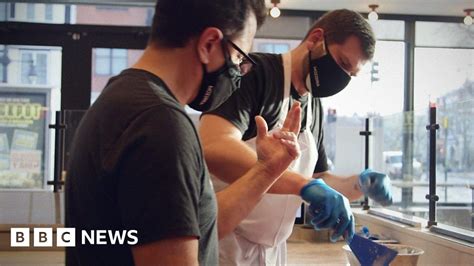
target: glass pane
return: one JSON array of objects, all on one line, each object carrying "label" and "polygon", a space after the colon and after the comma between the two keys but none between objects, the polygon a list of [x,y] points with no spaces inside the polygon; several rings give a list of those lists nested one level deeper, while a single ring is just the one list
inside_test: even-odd
[{"label": "glass pane", "polygon": [[36,64],[34,65],[36,68],[36,72],[37,78],[36,76],[37,82],[37,84],[41,84],[43,85],[47,84],[47,54],[43,53],[40,53],[36,55]]},{"label": "glass pane", "polygon": [[474,27],[466,25],[462,23],[455,23],[433,22],[416,22],[416,45],[419,46],[448,47],[474,48]]},{"label": "glass pane", "polygon": [[30,21],[34,21],[35,19],[35,6],[34,4],[30,4],[28,3],[26,7],[27,7],[27,20]]},{"label": "glass pane", "polygon": [[51,4],[46,4],[45,7],[45,20],[48,21],[52,21],[53,19],[53,5]]},{"label": "glass pane", "polygon": [[449,97],[451,101],[474,99],[474,94],[469,89],[474,85],[474,49],[427,48],[415,48],[415,77],[414,81],[415,95],[414,104],[417,109],[425,107],[429,101],[436,102],[441,98],[445,97]]},{"label": "glass pane", "polygon": [[152,19],[154,12],[154,7],[136,7],[130,6],[108,5],[76,5],[72,10],[73,15],[76,19],[71,23],[76,24],[84,24],[107,25],[139,26],[147,26],[151,25]]},{"label": "glass pane", "polygon": [[6,3],[0,3],[0,21],[5,21],[7,20],[8,4]]},{"label": "glass pane", "polygon": [[21,56],[21,62],[20,60],[21,66],[21,83],[27,84],[31,84],[33,81],[33,57],[31,52],[23,52]]},{"label": "glass pane", "polygon": [[377,39],[390,40],[404,40],[405,30],[405,23],[404,21],[394,20],[378,20],[374,22],[369,22],[372,27],[374,32]]},{"label": "glass pane", "polygon": [[[427,107],[419,112],[407,112],[384,116],[376,116],[371,119],[374,126],[373,133],[370,158],[373,169],[386,173],[392,180],[393,205],[388,208],[404,213],[424,218],[428,218],[428,201],[424,198],[428,191],[428,148],[428,134],[426,127],[428,120]],[[370,204],[377,204],[374,201]]]},{"label": "glass pane", "polygon": [[281,54],[286,52],[297,47],[301,42],[300,40],[278,39],[271,39],[255,38],[253,44],[252,48],[252,52],[273,53]]},{"label": "glass pane", "polygon": [[338,115],[347,116],[361,116],[365,117],[369,114],[375,114],[383,116],[401,112],[403,108],[404,68],[405,47],[403,42],[385,41],[378,41],[376,45],[375,54],[372,62],[368,62],[361,70],[357,77],[353,77],[348,86],[342,91],[336,95],[322,99],[325,108],[336,109]]},{"label": "glass pane", "polygon": [[274,44],[274,53],[280,53],[278,54],[284,53],[288,51],[289,51],[290,45],[288,44]]},{"label": "glass pane", "polygon": [[[437,119],[440,128],[438,132],[436,141],[437,147],[437,162],[436,166],[437,180],[437,194],[439,198],[437,205],[437,218],[438,222],[470,230],[474,229],[473,219],[474,177],[474,100],[464,100],[454,93],[440,98],[437,103],[438,108]],[[458,93],[461,94],[469,93],[474,87],[461,89]]]},{"label": "glass pane", "polygon": [[[22,2],[7,2],[0,5],[1,10],[0,12],[0,19],[3,21],[16,21],[20,22],[43,23],[65,23],[68,11],[68,5],[58,4],[29,3]],[[1,16],[2,12],[5,16]]]},{"label": "glass pane", "polygon": [[110,58],[106,58],[96,57],[95,62],[95,74],[100,75],[109,75],[110,73]]},{"label": "glass pane", "polygon": [[48,52],[43,50],[31,49],[21,49],[21,61],[19,62],[21,65],[21,73],[19,73],[21,76],[21,83],[26,84],[30,84],[47,85],[47,68]]},{"label": "glass pane", "polygon": [[338,114],[335,109],[326,109],[326,115],[323,126],[324,130],[324,145],[328,161],[329,171],[339,175],[345,176],[352,175],[359,173],[365,168],[365,140],[359,133],[365,129],[365,117],[355,116],[347,116]]},{"label": "glass pane", "polygon": [[91,104],[95,101],[100,94],[110,78],[118,74],[123,70],[129,67],[135,63],[138,59],[142,53],[142,50],[128,49],[102,48],[93,48],[92,59],[92,77],[91,100]]},{"label": "glass pane", "polygon": [[111,64],[112,70],[112,75],[116,75],[118,74],[124,69],[128,66],[127,57],[127,50],[125,49],[112,49],[112,66]]},{"label": "glass pane", "polygon": [[[147,26],[151,25],[154,12],[154,3],[150,2],[148,6],[134,6],[130,5],[124,6],[119,4],[113,5],[83,5],[61,4],[37,3],[11,2],[7,3],[0,3],[0,20],[38,23],[71,24],[84,24],[107,25],[140,26]],[[2,15],[7,9],[9,16],[6,14]]]},{"label": "glass pane", "polygon": [[256,51],[264,53],[274,53],[273,49],[273,45],[270,43],[260,43],[256,49],[254,50]]},{"label": "glass pane", "polygon": [[10,14],[9,18],[14,19],[16,16],[16,4],[14,3],[9,3],[9,14]]},{"label": "glass pane", "polygon": [[[54,111],[59,110],[60,106],[61,60],[61,48],[55,47],[45,47],[10,45],[1,45],[4,55],[9,60],[2,60],[3,73],[4,77],[0,86],[0,189],[48,189],[45,182],[52,178],[54,141],[54,133],[47,127],[54,119]],[[49,77],[47,73],[56,73]]]}]

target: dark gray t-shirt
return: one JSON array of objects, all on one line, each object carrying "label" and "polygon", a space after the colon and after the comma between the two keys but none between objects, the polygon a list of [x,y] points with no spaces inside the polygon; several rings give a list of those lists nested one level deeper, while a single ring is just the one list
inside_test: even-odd
[{"label": "dark gray t-shirt", "polygon": [[[186,236],[195,236],[199,238],[199,252],[198,257],[200,265],[217,265],[218,255],[216,222],[217,206],[214,192],[212,188],[196,130],[191,120],[160,78],[146,71],[130,69],[122,72],[119,76],[112,78],[97,100],[85,115],[77,131],[71,154],[66,185],[66,226],[82,230],[138,230],[138,245],[173,237]],[[130,245],[80,245],[80,235],[77,235],[76,248],[67,248],[67,265],[134,265]]]},{"label": "dark gray t-shirt", "polygon": [[[257,132],[254,117],[261,114],[267,122],[270,130],[277,124],[280,115],[284,94],[284,73],[281,55],[260,53],[256,53],[250,55],[257,63],[248,74],[242,78],[240,89],[236,90],[228,100],[216,109],[206,113],[221,116],[232,123],[242,132],[244,141],[255,137]],[[327,159],[323,143],[323,112],[321,103],[319,99],[312,97],[310,100],[312,101],[313,119],[311,128],[318,150],[318,160],[313,173],[324,172],[328,170]],[[301,102],[302,111],[302,125],[301,130],[306,129],[306,111],[308,100],[308,96],[300,96],[292,85],[290,93],[291,94],[289,107],[296,100]]]}]

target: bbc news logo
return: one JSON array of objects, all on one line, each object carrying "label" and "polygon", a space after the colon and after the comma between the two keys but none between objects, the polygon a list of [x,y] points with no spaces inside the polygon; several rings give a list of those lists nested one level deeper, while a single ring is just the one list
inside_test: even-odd
[{"label": "bbc news logo", "polygon": [[[81,230],[79,233],[78,240],[80,239],[79,245],[135,245],[138,243],[137,230]],[[10,247],[31,247],[30,234],[30,228],[10,228]],[[57,247],[75,247],[77,243],[76,240],[76,228],[56,228],[56,236],[55,241]],[[53,240],[54,236],[52,228],[33,228],[33,247],[53,247]]]}]

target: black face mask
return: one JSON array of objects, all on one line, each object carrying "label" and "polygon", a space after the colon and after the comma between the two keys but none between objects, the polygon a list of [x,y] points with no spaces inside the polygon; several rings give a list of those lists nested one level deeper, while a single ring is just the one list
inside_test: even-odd
[{"label": "black face mask", "polygon": [[225,57],[225,64],[217,70],[212,72],[208,72],[205,64],[203,64],[203,76],[200,88],[196,97],[189,105],[193,109],[203,112],[215,109],[227,100],[232,94],[236,90],[240,87],[240,81],[242,76],[238,67],[232,61],[223,41],[222,46]]},{"label": "black face mask", "polygon": [[336,62],[332,56],[329,52],[326,44],[326,54],[316,59],[311,59],[311,52],[309,52],[309,73],[306,80],[306,87],[311,90],[312,95],[319,98],[328,97],[336,94],[343,90],[348,84],[351,78]]}]

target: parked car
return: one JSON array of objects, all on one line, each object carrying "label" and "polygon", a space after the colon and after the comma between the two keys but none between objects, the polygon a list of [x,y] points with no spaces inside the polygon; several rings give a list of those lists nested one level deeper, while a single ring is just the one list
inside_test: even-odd
[{"label": "parked car", "polygon": [[[384,171],[393,179],[403,179],[402,170],[402,163],[403,155],[402,151],[385,151],[383,153],[384,167]],[[413,174],[415,179],[420,179],[423,172],[422,168],[422,164],[417,160],[413,157]]]}]

